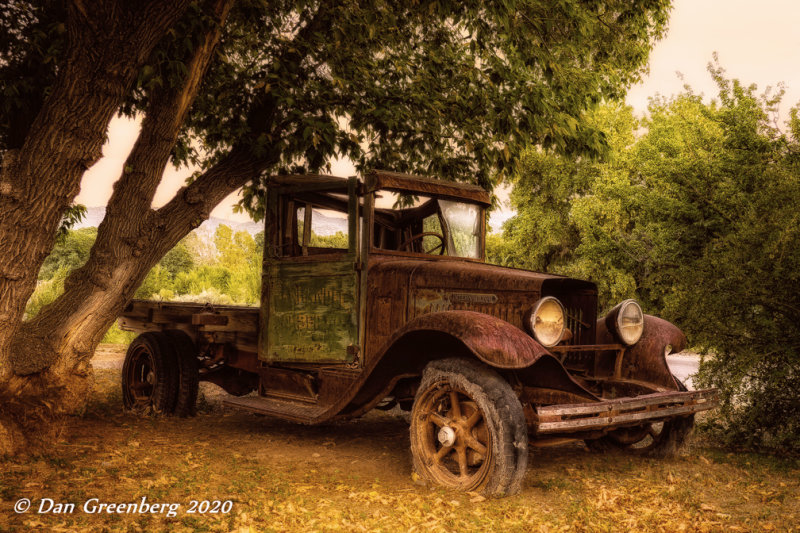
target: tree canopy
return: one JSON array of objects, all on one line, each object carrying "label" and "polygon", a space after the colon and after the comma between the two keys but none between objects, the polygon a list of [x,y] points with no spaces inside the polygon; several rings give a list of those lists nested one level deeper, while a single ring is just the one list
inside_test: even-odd
[{"label": "tree canopy", "polygon": [[[258,217],[263,180],[278,171],[313,172],[324,170],[332,156],[349,156],[360,170],[381,167],[479,183],[488,188],[508,174],[524,141],[566,153],[598,154],[607,147],[602,134],[583,120],[586,109],[619,95],[642,74],[652,42],[665,31],[669,0],[579,2],[534,0],[490,1],[368,1],[160,0],[36,1],[24,0],[0,6],[0,155],[0,381],[22,384],[21,376],[38,376],[41,388],[28,387],[29,394],[43,396],[42,387],[63,399],[58,404],[78,405],[81,392],[64,380],[80,380],[93,348],[159,259],[199,224],[224,197],[245,185],[243,205]],[[37,271],[53,246],[57,230],[79,190],[82,174],[98,160],[109,122],[115,112],[141,117],[141,132],[117,180],[87,262],[64,279],[64,294],[23,323],[25,304],[35,288]],[[151,204],[168,162],[196,164],[199,169],[188,185],[158,210]],[[27,408],[22,400],[15,400],[22,414]]]},{"label": "tree canopy", "polygon": [[[350,155],[362,169],[369,166],[426,172],[447,178],[476,179],[486,184],[508,165],[521,141],[578,152],[596,153],[603,149],[603,138],[581,121],[582,111],[604,99],[616,99],[643,71],[652,41],[664,32],[669,1],[636,2],[608,1],[595,3],[526,1],[512,2],[263,2],[251,0],[236,3],[226,20],[214,60],[210,63],[172,154],[175,164],[192,160],[207,168],[237,146],[248,145],[251,155],[268,157],[271,164],[318,172],[332,155]],[[0,70],[7,98],[1,140],[3,149],[19,146],[67,51],[66,12],[60,2],[20,2],[8,7],[0,16],[6,38],[0,42],[6,62]],[[135,86],[119,109],[128,114],[144,113],[166,88],[183,84],[205,26],[214,23],[212,2],[197,2],[172,26],[140,68]]]}]

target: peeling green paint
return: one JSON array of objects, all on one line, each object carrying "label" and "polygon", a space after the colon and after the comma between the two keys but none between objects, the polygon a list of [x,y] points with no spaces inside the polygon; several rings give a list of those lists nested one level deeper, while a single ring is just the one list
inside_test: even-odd
[{"label": "peeling green paint", "polygon": [[261,351],[262,358],[270,362],[352,362],[355,356],[346,349],[350,345],[358,345],[358,323],[357,274],[354,267],[354,257],[348,256],[346,260],[306,262],[288,262],[276,261],[269,266],[269,283],[268,332],[265,345]]}]

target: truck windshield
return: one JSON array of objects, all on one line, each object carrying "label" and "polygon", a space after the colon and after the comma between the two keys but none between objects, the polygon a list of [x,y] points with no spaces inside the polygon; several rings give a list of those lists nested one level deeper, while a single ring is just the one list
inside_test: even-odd
[{"label": "truck windshield", "polygon": [[448,230],[448,244],[449,254],[461,257],[479,258],[480,248],[480,210],[477,205],[447,200],[439,200],[440,210]]},{"label": "truck windshield", "polygon": [[375,195],[375,211],[374,246],[379,249],[434,255],[440,255],[481,259],[483,227],[481,223],[482,209],[480,205],[460,200],[446,200],[432,196],[380,190]]}]

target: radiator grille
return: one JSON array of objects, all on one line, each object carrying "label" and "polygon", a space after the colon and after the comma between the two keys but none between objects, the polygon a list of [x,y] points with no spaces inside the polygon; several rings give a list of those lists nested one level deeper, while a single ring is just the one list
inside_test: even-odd
[{"label": "radiator grille", "polygon": [[585,344],[587,339],[584,338],[588,329],[588,328],[583,319],[583,310],[580,308],[568,308],[566,311],[566,326],[572,333],[572,339],[565,344],[576,345]]}]

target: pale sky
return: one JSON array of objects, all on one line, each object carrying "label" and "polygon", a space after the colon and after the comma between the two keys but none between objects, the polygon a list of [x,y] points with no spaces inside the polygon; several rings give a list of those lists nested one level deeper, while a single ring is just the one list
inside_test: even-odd
[{"label": "pale sky", "polygon": [[[702,93],[708,97],[716,97],[716,88],[706,69],[714,52],[718,52],[720,64],[726,71],[729,78],[737,78],[747,85],[755,83],[761,92],[769,86],[776,88],[778,83],[784,82],[786,90],[783,106],[786,111],[800,100],[800,63],[797,58],[800,47],[800,0],[676,0],[670,17],[668,35],[656,44],[650,56],[650,75],[640,83],[629,90],[627,102],[640,112],[646,110],[648,97],[658,93],[667,96],[681,92],[684,83],[691,85],[695,93]],[[683,73],[684,81],[678,79],[677,72]]]},{"label": "pale sky", "polygon": [[[650,57],[650,75],[629,90],[627,101],[640,114],[645,112],[648,98],[658,93],[667,96],[681,92],[684,83],[691,85],[695,92],[711,98],[716,96],[716,88],[705,68],[716,50],[729,78],[738,78],[746,84],[756,83],[761,93],[769,86],[775,87],[782,81],[786,90],[782,110],[785,117],[789,108],[800,101],[800,65],[797,60],[800,47],[800,0],[675,0],[666,37],[655,45]],[[139,125],[134,121],[114,118],[109,129],[109,140],[103,150],[103,158],[85,174],[77,202],[91,207],[105,205],[138,132]],[[188,169],[176,170],[169,165],[152,205],[157,207],[166,203],[183,184],[186,177],[191,173]],[[233,193],[212,212],[212,216],[238,221],[248,221],[247,215],[232,213],[232,207],[239,198]],[[346,176],[355,173],[349,161],[335,161],[332,174]],[[494,216],[493,226],[510,215],[506,208]],[[683,80],[679,79],[677,72],[683,74]]]}]

